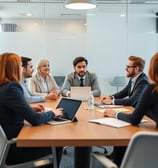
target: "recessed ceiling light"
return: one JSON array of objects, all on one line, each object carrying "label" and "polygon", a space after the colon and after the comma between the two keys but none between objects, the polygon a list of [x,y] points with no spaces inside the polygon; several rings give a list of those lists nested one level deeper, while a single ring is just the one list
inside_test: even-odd
[{"label": "recessed ceiling light", "polygon": [[30,13],[20,13],[21,16],[32,16],[32,14]]},{"label": "recessed ceiling light", "polygon": [[124,14],[119,15],[122,17],[123,17],[127,16]]},{"label": "recessed ceiling light", "polygon": [[66,0],[65,4],[65,8],[71,9],[82,10],[93,9],[97,7],[97,4],[96,0]]},{"label": "recessed ceiling light", "polygon": [[32,14],[30,13],[26,13],[26,16],[32,16]]}]

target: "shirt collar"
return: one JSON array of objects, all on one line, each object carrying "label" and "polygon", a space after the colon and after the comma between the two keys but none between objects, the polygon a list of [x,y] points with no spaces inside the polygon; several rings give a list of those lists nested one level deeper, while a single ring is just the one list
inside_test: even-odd
[{"label": "shirt collar", "polygon": [[143,72],[140,73],[130,80],[133,82],[134,84],[138,78],[142,73]]},{"label": "shirt collar", "polygon": [[26,78],[22,78],[22,83],[25,83],[26,85],[27,81]]},{"label": "shirt collar", "polygon": [[79,80],[82,78],[84,81],[85,77],[85,76],[82,77],[78,76]]}]

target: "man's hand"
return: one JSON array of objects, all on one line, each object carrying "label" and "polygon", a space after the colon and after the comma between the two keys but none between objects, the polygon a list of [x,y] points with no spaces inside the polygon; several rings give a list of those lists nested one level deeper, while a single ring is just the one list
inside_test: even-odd
[{"label": "man's hand", "polygon": [[111,96],[107,95],[103,95],[102,97],[101,95],[101,102],[104,104],[112,104],[112,101]]}]

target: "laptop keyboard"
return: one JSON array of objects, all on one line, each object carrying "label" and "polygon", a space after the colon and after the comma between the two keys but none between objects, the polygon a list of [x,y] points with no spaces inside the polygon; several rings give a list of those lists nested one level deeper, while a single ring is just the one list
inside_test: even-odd
[{"label": "laptop keyboard", "polygon": [[65,121],[68,120],[63,118],[59,117],[61,118],[57,117],[56,116],[55,121]]}]

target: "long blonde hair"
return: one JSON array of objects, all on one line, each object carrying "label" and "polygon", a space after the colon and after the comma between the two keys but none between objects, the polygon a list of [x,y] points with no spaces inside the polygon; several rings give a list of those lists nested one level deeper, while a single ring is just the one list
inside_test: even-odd
[{"label": "long blonde hair", "polygon": [[0,54],[0,85],[2,85],[11,81],[15,81],[20,82],[21,78],[21,57],[14,53],[4,53]]}]

